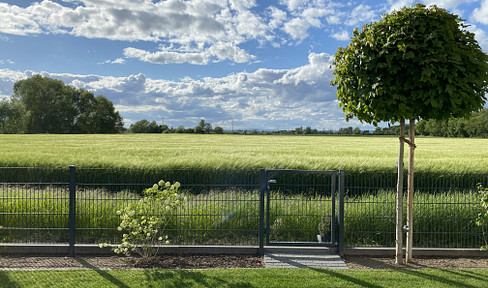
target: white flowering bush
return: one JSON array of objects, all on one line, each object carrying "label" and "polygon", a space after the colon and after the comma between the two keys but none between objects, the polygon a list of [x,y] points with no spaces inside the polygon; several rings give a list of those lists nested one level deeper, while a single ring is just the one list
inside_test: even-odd
[{"label": "white flowering bush", "polygon": [[[111,249],[118,254],[124,254],[129,257],[133,251],[143,257],[150,257],[156,255],[161,244],[169,244],[168,235],[165,234],[166,226],[171,216],[175,211],[179,207],[185,202],[185,198],[178,194],[179,182],[172,183],[161,180],[152,187],[145,190],[142,198],[135,203],[130,204],[116,214],[120,215],[121,222],[117,229],[124,233],[122,239],[122,243]],[[102,244],[101,247],[105,247],[109,244]]]}]

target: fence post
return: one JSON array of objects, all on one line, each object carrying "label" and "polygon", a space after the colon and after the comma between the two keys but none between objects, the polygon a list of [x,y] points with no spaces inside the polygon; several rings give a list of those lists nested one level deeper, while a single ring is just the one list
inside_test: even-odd
[{"label": "fence post", "polygon": [[69,224],[69,248],[68,250],[69,256],[74,256],[74,252],[76,237],[75,233],[76,229],[76,172],[76,166],[72,165],[69,168],[69,221],[68,226]]},{"label": "fence post", "polygon": [[266,180],[266,173],[265,169],[260,169],[260,184],[259,195],[260,199],[259,204],[259,253],[260,255],[264,255],[264,232],[265,228],[264,226],[265,202],[265,193],[267,185]]},{"label": "fence post", "polygon": [[344,255],[344,206],[345,178],[345,174],[344,170],[340,170],[339,173],[339,225],[338,246],[338,252],[341,257]]}]

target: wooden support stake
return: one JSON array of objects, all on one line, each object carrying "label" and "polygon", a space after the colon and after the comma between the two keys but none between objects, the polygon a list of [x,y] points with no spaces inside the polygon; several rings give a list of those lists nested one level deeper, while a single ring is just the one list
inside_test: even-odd
[{"label": "wooden support stake", "polygon": [[414,161],[415,139],[415,119],[410,119],[409,136],[409,145],[410,149],[409,151],[408,174],[408,185],[407,208],[407,225],[410,227],[407,233],[406,244],[406,263],[410,263],[412,259],[412,251],[413,233],[414,229],[413,224],[413,205],[414,183]]},{"label": "wooden support stake", "polygon": [[395,260],[395,264],[398,265],[403,264],[403,250],[402,252],[403,244],[403,228],[402,230],[403,222],[403,192],[404,160],[404,149],[405,129],[405,120],[403,117],[400,122],[400,138],[399,145],[400,143],[399,154],[399,158],[397,167],[398,169],[397,187],[396,200],[396,236],[395,241],[396,245]]}]

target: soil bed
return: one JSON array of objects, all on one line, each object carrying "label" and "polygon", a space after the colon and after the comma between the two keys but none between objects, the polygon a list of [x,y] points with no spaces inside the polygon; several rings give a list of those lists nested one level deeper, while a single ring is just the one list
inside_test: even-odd
[{"label": "soil bed", "polygon": [[[117,256],[101,257],[8,257],[4,256],[0,257],[0,269],[74,269],[78,268],[99,269],[116,269],[149,268],[188,269],[231,268],[265,268],[263,257],[255,255],[187,255],[183,256],[165,255],[148,261],[135,257],[121,257]],[[350,269],[419,269],[423,268],[444,269],[488,269],[488,258],[415,258],[412,263],[396,266],[393,258],[379,258],[359,256],[348,256],[343,258]]]}]

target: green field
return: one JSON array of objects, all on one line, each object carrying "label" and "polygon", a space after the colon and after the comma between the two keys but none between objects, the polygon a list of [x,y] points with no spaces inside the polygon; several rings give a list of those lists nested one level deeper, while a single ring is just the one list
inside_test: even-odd
[{"label": "green field", "polygon": [[[162,134],[86,135],[46,135],[0,135],[0,166],[65,167],[72,164],[81,167],[126,168],[166,168],[223,169],[256,169],[260,168],[330,170],[343,169],[349,171],[394,171],[398,153],[398,138],[394,137],[294,136],[272,136]],[[416,171],[425,172],[480,173],[488,173],[488,139],[456,138],[416,138]]]}]

